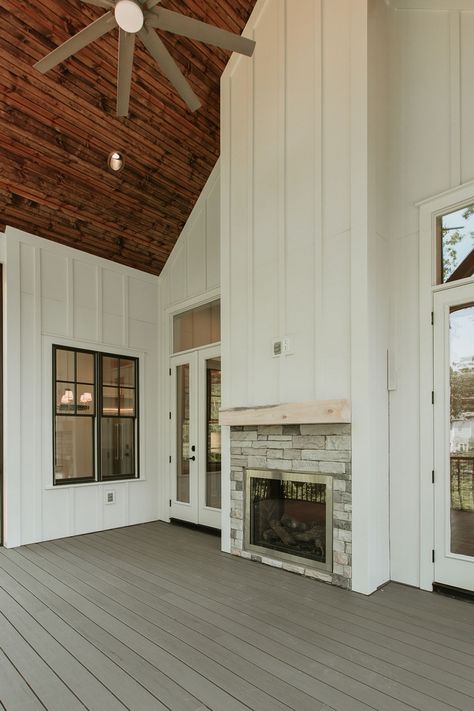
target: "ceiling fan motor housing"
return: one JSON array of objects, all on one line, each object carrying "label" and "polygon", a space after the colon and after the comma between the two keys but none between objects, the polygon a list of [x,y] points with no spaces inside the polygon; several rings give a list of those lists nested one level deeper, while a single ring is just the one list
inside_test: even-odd
[{"label": "ceiling fan motor housing", "polygon": [[144,16],[141,6],[134,0],[118,0],[115,6],[114,13],[116,21],[120,28],[129,33],[137,33],[142,29],[144,22]]}]

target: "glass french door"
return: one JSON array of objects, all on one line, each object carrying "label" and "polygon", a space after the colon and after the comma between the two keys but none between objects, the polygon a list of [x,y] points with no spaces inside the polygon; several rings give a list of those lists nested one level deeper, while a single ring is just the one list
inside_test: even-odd
[{"label": "glass french door", "polygon": [[171,357],[171,438],[171,492],[170,517],[197,524],[217,528],[221,528],[221,436],[219,422],[219,411],[221,400],[221,374],[220,351],[218,347],[213,346]]},{"label": "glass french door", "polygon": [[467,590],[474,590],[474,284],[468,284],[434,293],[434,400],[435,480],[434,488],[435,510],[435,582]]}]

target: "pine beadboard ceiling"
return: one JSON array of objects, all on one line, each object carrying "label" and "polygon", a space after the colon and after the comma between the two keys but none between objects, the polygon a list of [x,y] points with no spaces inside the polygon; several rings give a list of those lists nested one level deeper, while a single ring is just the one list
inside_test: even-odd
[{"label": "pine beadboard ceiling", "polygon": [[[159,34],[203,103],[202,108],[192,115],[139,42],[136,46],[129,118],[115,118],[117,51],[117,31],[111,32],[44,76],[33,69],[33,63],[105,12],[76,0],[2,0],[0,8],[0,224],[16,227],[48,239],[155,274],[159,274],[180,233],[219,155],[219,80],[231,53],[164,32]],[[241,34],[256,0],[163,0],[162,6]],[[107,169],[107,157],[112,150],[122,150],[127,161],[124,170],[115,175]]]}]

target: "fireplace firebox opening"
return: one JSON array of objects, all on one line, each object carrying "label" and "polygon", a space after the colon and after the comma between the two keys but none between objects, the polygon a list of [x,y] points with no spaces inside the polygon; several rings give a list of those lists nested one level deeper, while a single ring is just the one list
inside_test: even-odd
[{"label": "fireplace firebox opening", "polygon": [[246,469],[245,549],[332,572],[332,477],[317,474],[285,471]]}]

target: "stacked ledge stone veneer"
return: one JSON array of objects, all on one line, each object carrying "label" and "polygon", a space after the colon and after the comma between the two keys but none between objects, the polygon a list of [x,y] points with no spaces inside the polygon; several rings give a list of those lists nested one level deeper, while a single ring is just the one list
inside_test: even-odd
[{"label": "stacked ledge stone veneer", "polygon": [[[233,554],[349,589],[351,588],[352,568],[352,503],[351,470],[351,426],[347,424],[316,424],[310,425],[231,426],[231,541]],[[267,556],[244,550],[245,492],[246,469],[268,469],[299,472],[313,472],[333,477],[333,572],[305,566],[303,557],[300,565],[280,560],[271,550]]]}]

